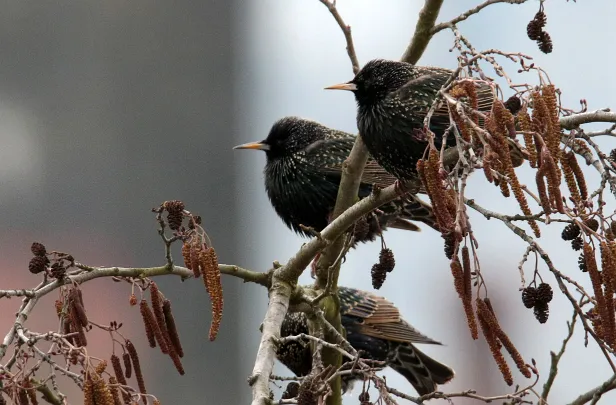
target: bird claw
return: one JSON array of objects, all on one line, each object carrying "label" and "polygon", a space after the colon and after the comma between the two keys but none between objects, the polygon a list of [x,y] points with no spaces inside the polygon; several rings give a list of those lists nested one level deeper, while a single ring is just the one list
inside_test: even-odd
[{"label": "bird claw", "polygon": [[405,182],[402,181],[398,179],[394,182],[394,188],[396,192],[399,196],[402,196],[408,193],[409,191],[405,183]]},{"label": "bird claw", "polygon": [[320,257],[321,253],[318,253],[313,260],[311,264],[311,278],[314,279],[316,278],[317,264],[318,261]]}]

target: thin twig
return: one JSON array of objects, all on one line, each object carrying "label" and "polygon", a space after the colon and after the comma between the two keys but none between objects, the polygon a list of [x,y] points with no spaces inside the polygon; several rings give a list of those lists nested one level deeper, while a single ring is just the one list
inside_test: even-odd
[{"label": "thin twig", "polygon": [[546,381],[544,385],[540,400],[540,404],[547,404],[547,398],[549,394],[556,377],[558,370],[559,363],[561,359],[565,352],[567,345],[574,333],[575,323],[578,316],[578,312],[574,311],[571,321],[567,322],[567,326],[568,332],[565,338],[562,343],[561,347],[558,353],[550,352],[551,360],[550,372]]},{"label": "thin twig", "polygon": [[483,9],[493,4],[502,3],[516,4],[520,4],[524,3],[529,0],[488,0],[483,3],[471,9],[470,9],[449,21],[435,25],[430,31],[431,35],[433,35],[458,23],[465,20],[471,16],[478,13]]},{"label": "thin twig", "polygon": [[325,5],[338,24],[345,37],[346,43],[346,47],[347,53],[352,64],[353,72],[355,75],[360,69],[359,64],[355,49],[351,32],[351,27],[345,23],[338,11],[336,6],[335,1],[323,0],[318,0]]}]

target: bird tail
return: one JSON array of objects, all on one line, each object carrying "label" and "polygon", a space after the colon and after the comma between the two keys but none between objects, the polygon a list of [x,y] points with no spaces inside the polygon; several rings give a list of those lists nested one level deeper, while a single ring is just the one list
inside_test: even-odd
[{"label": "bird tail", "polygon": [[[400,204],[401,215],[394,221],[388,225],[393,228],[402,229],[408,229],[409,221],[421,222],[438,231],[439,231],[436,218],[431,205],[423,201],[416,195],[409,194],[402,199],[393,201]],[[417,227],[411,223],[410,227]]]},{"label": "bird tail", "polygon": [[419,395],[425,395],[430,393],[436,391],[438,384],[444,384],[451,380],[455,374],[453,369],[437,361],[425,354],[409,343],[396,343],[396,347],[392,347],[393,356],[388,361],[388,365],[406,378],[415,389]]}]

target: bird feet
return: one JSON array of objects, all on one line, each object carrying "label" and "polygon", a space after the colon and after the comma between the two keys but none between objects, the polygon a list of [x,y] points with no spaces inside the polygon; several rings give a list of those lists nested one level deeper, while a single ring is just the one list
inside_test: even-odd
[{"label": "bird feet", "polygon": [[394,182],[394,188],[396,192],[399,196],[402,196],[408,193],[409,191],[406,185],[406,182],[405,182],[398,179]]},{"label": "bird feet", "polygon": [[317,264],[318,261],[320,257],[321,253],[318,253],[315,257],[311,263],[311,278],[314,279],[316,278]]}]

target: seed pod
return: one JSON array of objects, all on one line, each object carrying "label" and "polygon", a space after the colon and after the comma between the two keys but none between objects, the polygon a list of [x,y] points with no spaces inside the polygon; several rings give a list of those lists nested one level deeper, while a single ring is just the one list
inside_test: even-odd
[{"label": "seed pod", "polygon": [[525,288],[524,288],[522,292],[522,299],[523,303],[526,308],[533,308],[535,305],[537,301],[536,302],[537,294],[537,289],[534,287],[530,286]]},{"label": "seed pod", "polygon": [[372,283],[373,288],[377,289],[381,288],[386,278],[387,272],[385,268],[379,263],[375,263],[372,267],[371,271]]},{"label": "seed pod", "polygon": [[382,248],[380,252],[379,259],[379,264],[384,268],[386,272],[390,272],[394,270],[395,264],[395,260],[394,255],[391,249],[386,248]]},{"label": "seed pod", "polygon": [[[136,349],[130,340],[126,340],[126,348],[131,358],[140,393],[143,394],[147,394],[147,393],[143,376],[138,355]],[[145,405],[147,405],[147,399],[148,398],[144,397]]]},{"label": "seed pod", "polygon": [[172,344],[180,357],[184,357],[184,354],[176,324],[174,318],[171,308],[171,302],[166,298],[163,303],[163,310],[165,318],[165,322],[167,327],[171,344]]},{"label": "seed pod", "polygon": [[537,304],[544,303],[548,304],[547,303],[551,302],[551,301],[553,297],[553,293],[552,289],[550,285],[546,283],[542,283],[537,287],[536,294],[536,302]]},{"label": "seed pod", "polygon": [[42,272],[45,271],[48,261],[47,257],[43,256],[35,256],[30,260],[29,265],[29,271],[34,274],[37,274]]},{"label": "seed pod", "polygon": [[542,324],[547,322],[549,315],[549,308],[547,303],[538,303],[534,308],[534,314],[537,320]]},{"label": "seed pod", "polygon": [[31,246],[31,251],[34,256],[37,256],[42,257],[46,255],[46,249],[44,245],[40,243],[36,242],[33,242]]},{"label": "seed pod", "polygon": [[125,371],[125,375],[127,379],[131,378],[132,372],[132,368],[130,356],[126,351],[124,354],[123,352],[123,360]]},{"label": "seed pod", "polygon": [[578,225],[574,223],[571,223],[564,228],[561,235],[562,239],[566,241],[574,239],[580,235],[580,229]]}]

